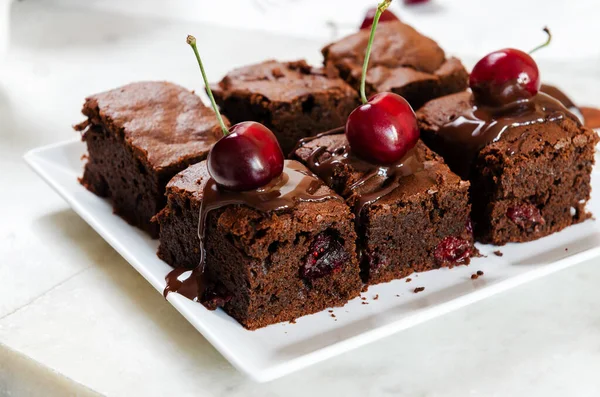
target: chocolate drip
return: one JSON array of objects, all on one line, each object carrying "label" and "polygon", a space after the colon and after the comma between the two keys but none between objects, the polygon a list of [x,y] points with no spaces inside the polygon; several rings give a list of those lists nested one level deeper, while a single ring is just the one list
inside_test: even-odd
[{"label": "chocolate drip", "polygon": [[[176,292],[194,301],[198,301],[198,284],[197,280],[198,274],[197,268],[193,269],[181,268],[176,268],[167,274],[165,278],[166,282],[166,286],[163,292],[165,299],[170,292]],[[192,272],[186,277],[182,276],[187,272]]]},{"label": "chocolate drip", "polygon": [[[208,180],[204,188],[199,217],[198,232],[200,244],[201,261],[197,267],[192,270],[188,269],[175,269],[166,276],[167,285],[164,291],[165,298],[170,292],[177,292],[195,301],[202,301],[208,286],[205,276],[206,256],[205,246],[206,242],[206,224],[208,215],[213,211],[231,205],[244,205],[265,214],[288,211],[301,202],[320,202],[331,199],[340,200],[339,196],[331,193],[317,194],[320,188],[324,186],[323,182],[298,162],[286,159],[282,175],[265,186],[256,190],[241,192],[230,191],[220,188],[212,178]],[[187,271],[191,271],[190,275],[185,279],[181,281],[182,275]]]},{"label": "chocolate drip", "polygon": [[[424,162],[416,148],[412,148],[401,160],[394,164],[388,165],[379,165],[370,163],[353,155],[347,142],[339,147],[327,158],[327,147],[317,147],[310,155],[306,162],[308,167],[331,187],[336,186],[335,175],[337,169],[347,166],[354,171],[363,175],[342,192],[338,192],[346,197],[351,203],[355,213],[358,228],[362,227],[362,217],[364,209],[391,193],[399,186],[401,178],[424,170]],[[316,139],[326,136],[344,133],[344,128],[340,127],[320,134],[316,136],[303,139],[297,145],[297,149]]]},{"label": "chocolate drip", "polygon": [[546,94],[551,96],[556,99],[560,102],[571,112],[579,118],[582,123],[585,123],[583,113],[575,103],[562,91],[558,88],[554,86],[546,84],[542,84],[540,91]]},{"label": "chocolate drip", "polygon": [[[480,150],[487,145],[499,140],[508,128],[526,126],[541,123],[570,119],[579,122],[576,116],[571,113],[557,100],[543,93],[538,93],[536,96],[526,101],[517,102],[506,106],[497,108],[472,106],[468,111],[462,113],[440,128],[432,139],[432,148],[442,155],[452,170],[464,179],[468,179],[472,164]],[[509,149],[509,154],[513,154],[517,151],[524,140],[521,136]]]},{"label": "chocolate drip", "polygon": [[573,108],[576,108],[576,106],[572,100],[562,91],[558,88],[554,86],[546,84],[542,84],[540,91],[546,94],[551,96],[561,102],[564,106],[570,110]]}]

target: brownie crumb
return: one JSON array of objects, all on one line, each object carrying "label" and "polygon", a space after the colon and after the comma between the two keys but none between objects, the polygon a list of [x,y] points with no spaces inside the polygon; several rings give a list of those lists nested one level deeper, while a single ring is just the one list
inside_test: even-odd
[{"label": "brownie crumb", "polygon": [[378,300],[379,299],[379,295],[377,293],[373,298],[373,300]]},{"label": "brownie crumb", "polygon": [[503,253],[501,251],[497,250],[493,252],[494,254],[495,255],[499,257],[502,257],[503,255]]},{"label": "brownie crumb", "polygon": [[331,313],[330,315],[332,318],[336,318],[335,314]]},{"label": "brownie crumb", "polygon": [[370,303],[366,302],[362,301],[364,302],[360,302],[364,305],[368,305]]},{"label": "brownie crumb", "polygon": [[272,72],[273,77],[278,78],[284,77],[285,76],[281,69],[276,67],[277,68],[273,68],[271,72]]},{"label": "brownie crumb", "polygon": [[424,291],[425,289],[425,287],[418,287],[414,289],[414,293],[418,293]]},{"label": "brownie crumb", "polygon": [[363,301],[367,299],[366,297],[362,296],[361,295],[361,300],[363,300]]},{"label": "brownie crumb", "polygon": [[411,278],[407,278],[405,281],[406,283],[407,281],[407,283],[412,281],[412,279]]},{"label": "brownie crumb", "polygon": [[296,319],[292,319],[294,320],[289,321],[290,324],[296,324]]},{"label": "brownie crumb", "polygon": [[396,294],[396,297],[400,297],[400,295],[398,294]]},{"label": "brownie crumb", "polygon": [[484,274],[484,272],[480,270],[479,270],[475,273],[479,276],[483,276]]},{"label": "brownie crumb", "polygon": [[331,309],[328,310],[329,313],[333,313],[333,310]]},{"label": "brownie crumb", "polygon": [[568,248],[565,248],[565,251],[568,251]]},{"label": "brownie crumb", "polygon": [[476,274],[472,274],[471,277],[472,280],[474,280],[478,279],[479,276]]}]

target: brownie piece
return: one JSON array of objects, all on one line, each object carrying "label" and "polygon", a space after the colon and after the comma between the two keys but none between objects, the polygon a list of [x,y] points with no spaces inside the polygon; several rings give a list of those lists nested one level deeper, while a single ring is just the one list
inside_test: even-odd
[{"label": "brownie piece", "polygon": [[[431,99],[441,96],[461,91],[467,88],[468,73],[457,58],[446,58],[444,52],[435,41],[421,34],[410,26],[398,21],[389,21],[378,26],[373,44],[366,81],[367,96],[380,92],[392,92],[403,96],[415,110]],[[370,34],[370,30],[361,30],[323,48],[324,62],[327,68],[336,68],[340,74],[350,85],[359,90],[365,53]]]},{"label": "brownie piece", "polygon": [[304,163],[330,186],[344,197],[355,213],[362,278],[367,284],[375,284],[405,277],[411,273],[469,263],[469,258],[475,251],[470,228],[468,194],[469,184],[450,171],[441,158],[431,151],[420,141],[396,166],[384,167],[373,165],[354,157],[348,149],[348,143],[341,128],[311,139],[302,140],[293,155]]},{"label": "brownie piece", "polygon": [[594,162],[594,146],[599,141],[596,133],[580,124],[579,120],[558,101],[541,92],[528,102],[499,110],[480,107],[475,109],[471,92],[466,91],[432,100],[417,112],[422,138],[433,150],[442,155],[452,170],[471,181],[472,215],[476,238],[482,242],[500,245],[510,242],[522,242],[537,239],[589,218],[585,206],[590,196],[590,175]]},{"label": "brownie piece", "polygon": [[[356,235],[352,224],[353,215],[342,199],[297,161],[287,160],[284,173],[291,177],[281,191],[286,191],[288,205],[283,207],[276,201],[261,201],[267,208],[258,209],[243,196],[254,193],[224,193],[215,199],[206,185],[214,182],[208,175],[206,161],[194,165],[175,176],[167,186],[168,204],[156,217],[160,227],[160,244],[158,255],[172,266],[194,268],[201,262],[201,245],[198,232],[201,212],[210,207],[204,218],[204,249],[206,259],[203,277],[210,291],[217,290],[225,311],[250,330],[282,321],[287,321],[334,306],[340,306],[358,295],[362,286],[355,249]],[[209,307],[208,296],[200,298]]]},{"label": "brownie piece", "polygon": [[358,94],[335,73],[319,68],[313,68],[304,61],[284,62],[270,60],[257,64],[243,67],[232,71],[224,77],[220,83],[211,86],[214,96],[222,111],[234,123],[250,120],[259,122],[265,125],[275,133],[285,154],[289,153],[297,142],[301,138],[344,125],[347,117],[359,103]]},{"label": "brownie piece", "polygon": [[212,110],[206,107],[194,93],[174,84],[165,82],[140,82],[91,96],[86,99],[82,112],[89,119],[74,128],[82,132],[88,150],[87,161],[81,183],[88,189],[99,196],[111,198],[114,208],[114,212],[130,223],[146,231],[154,238],[158,237],[158,225],[151,222],[151,218],[165,205],[165,185],[174,175],[188,166],[205,158],[211,146],[221,135],[218,122]]}]

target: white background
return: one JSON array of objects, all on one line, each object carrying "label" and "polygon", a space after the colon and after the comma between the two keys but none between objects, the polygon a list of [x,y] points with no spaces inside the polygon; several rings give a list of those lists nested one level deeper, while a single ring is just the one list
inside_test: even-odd
[{"label": "white background", "polygon": [[[139,79],[163,79],[201,90],[201,80],[184,38],[188,32],[198,36],[211,79],[215,81],[231,67],[271,57],[286,59],[305,57],[318,64],[320,47],[332,37],[326,21],[335,21],[342,31],[357,25],[370,1],[314,1],[98,0],[76,1],[26,0],[12,5],[10,37],[0,29],[0,37],[11,45],[0,63],[0,326],[0,395],[86,395],[95,392],[111,395],[294,396],[382,396],[600,396],[600,311],[600,271],[597,260],[537,281],[264,386],[254,384],[235,371],[215,350],[48,188],[24,166],[21,157],[26,149],[74,137],[71,125],[81,120],[79,110],[85,95]],[[556,38],[552,46],[537,55],[545,79],[565,87],[577,102],[599,106],[600,4],[596,1],[523,1],[439,0],[425,7],[409,8],[392,5],[399,16],[439,41],[449,53],[460,55],[470,64],[485,52],[508,45],[528,49],[544,39],[540,28],[549,24]]]}]

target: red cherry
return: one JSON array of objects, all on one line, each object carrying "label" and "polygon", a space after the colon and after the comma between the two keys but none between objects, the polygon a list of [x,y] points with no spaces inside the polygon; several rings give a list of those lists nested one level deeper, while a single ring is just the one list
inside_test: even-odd
[{"label": "red cherry", "polygon": [[210,101],[224,136],[214,144],[209,152],[207,161],[209,174],[220,187],[236,191],[254,190],[266,185],[283,173],[284,157],[281,149],[274,134],[262,124],[254,122],[241,122],[227,129],[209,86],[208,80],[198,51],[195,37],[188,35],[186,41],[191,47],[196,57]]},{"label": "red cherry", "polygon": [[229,134],[220,139],[211,149],[208,156],[208,171],[217,184],[227,189],[238,191],[252,190],[264,186],[282,173],[284,165],[284,156],[275,136],[268,128],[258,122],[242,122],[232,126],[229,130]]},{"label": "red cherry", "polygon": [[522,51],[510,48],[493,52],[487,55],[476,64],[470,76],[469,84],[477,102],[488,105],[495,106],[507,104],[522,99],[527,99],[536,95],[540,89],[541,83],[538,66],[530,55]]},{"label": "red cherry", "polygon": [[400,160],[417,142],[419,138],[419,130],[414,111],[403,97],[389,92],[373,95],[368,102],[355,109],[348,118],[345,132],[353,153],[370,162],[381,164],[391,164]]},{"label": "red cherry", "polygon": [[[372,28],[371,27],[373,23],[377,8],[370,8],[367,12],[363,21],[360,27],[360,30]],[[398,21],[399,19],[394,13],[386,9],[380,16],[379,22],[394,21]]]}]

